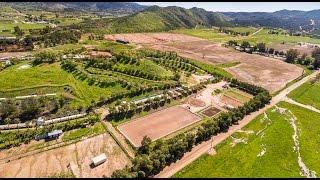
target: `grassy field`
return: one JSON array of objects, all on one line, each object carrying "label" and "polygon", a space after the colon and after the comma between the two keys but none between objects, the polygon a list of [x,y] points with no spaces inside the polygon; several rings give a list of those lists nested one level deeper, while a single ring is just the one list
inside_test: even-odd
[{"label": "grassy field", "polygon": [[[278,111],[274,111],[275,108],[272,108],[267,111],[266,116],[263,114],[259,116],[245,127],[242,132],[235,132],[232,136],[216,147],[217,154],[213,156],[207,154],[202,156],[173,176],[176,177],[301,177],[298,161],[298,154],[293,150],[294,144],[292,137],[294,131],[292,127],[289,123],[289,118],[294,116],[288,116],[288,113],[283,114]],[[281,101],[277,106],[290,110],[297,119],[296,123],[299,130],[300,153],[303,161],[308,168],[320,174],[320,168],[319,159],[318,150],[320,146],[319,142],[320,138],[317,134],[319,134],[320,120],[320,114]],[[242,140],[244,142],[233,145],[235,139]],[[264,151],[264,154],[260,154]]]},{"label": "grassy field", "polygon": [[[10,92],[12,90],[16,91],[20,89],[25,89],[31,87],[36,91],[39,86],[43,88],[46,87],[51,88],[51,86],[61,86],[68,85],[74,89],[73,95],[78,99],[72,103],[75,105],[89,105],[92,100],[98,101],[101,95],[103,97],[108,97],[114,92],[126,92],[127,90],[123,88],[119,85],[112,87],[106,88],[102,88],[95,86],[90,86],[86,81],[82,81],[75,79],[73,75],[62,70],[59,63],[49,64],[45,64],[38,66],[34,67],[30,67],[26,69],[19,69],[21,66],[26,64],[26,62],[9,67],[0,73],[0,82],[2,82],[0,89],[0,91],[5,92]],[[21,94],[17,93],[16,95],[29,95],[27,94]]]},{"label": "grassy field", "polygon": [[27,34],[29,33],[28,30],[31,29],[41,29],[45,27],[46,26],[45,24],[29,23],[24,23],[20,21],[0,21],[0,34],[1,34],[3,30],[10,30],[12,34],[13,30],[14,32],[14,27],[17,26]]},{"label": "grassy field", "polygon": [[[226,42],[230,40],[239,40],[237,41],[241,42],[244,40],[248,41],[252,44],[255,44],[261,42],[265,42],[267,46],[279,44],[283,42],[287,43],[288,44],[296,44],[299,42],[306,42],[320,44],[320,39],[310,38],[311,37],[293,36],[289,36],[278,34],[280,35],[272,34],[268,34],[269,30],[268,29],[264,29],[252,36],[244,36],[240,38],[229,35],[228,34],[220,33],[215,29],[178,29],[180,30],[176,30],[172,31],[172,32],[185,34],[205,39],[216,42]],[[248,30],[249,28],[242,29],[236,28],[234,30],[236,29],[241,30]]]},{"label": "grassy field", "polygon": [[233,88],[231,89],[229,89],[224,92],[224,94],[228,96],[236,99],[243,103],[248,102],[250,100],[252,96],[249,94],[237,89]]},{"label": "grassy field", "polygon": [[227,29],[242,33],[247,32],[253,33],[257,31],[258,29],[254,27],[227,27],[229,28],[225,28]]},{"label": "grassy field", "polygon": [[309,81],[305,83],[298,88],[291,92],[288,96],[296,101],[301,103],[303,104],[310,105],[318,109],[320,109],[320,82],[312,83],[312,81]]},{"label": "grassy field", "polygon": [[227,42],[227,41],[235,39],[235,37],[227,34],[218,32],[218,30],[214,29],[177,29],[179,30],[175,30],[171,31],[171,32],[184,34],[201,38],[216,42]]},{"label": "grassy field", "polygon": [[101,122],[97,122],[92,126],[84,128],[77,129],[72,131],[65,132],[62,138],[63,141],[68,141],[77,139],[83,137],[96,134],[96,135],[101,133],[105,132],[105,131],[104,127]]}]

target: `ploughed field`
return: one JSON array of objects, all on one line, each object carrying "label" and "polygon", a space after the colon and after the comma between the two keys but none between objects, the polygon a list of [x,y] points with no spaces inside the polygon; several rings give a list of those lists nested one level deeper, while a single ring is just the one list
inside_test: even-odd
[{"label": "ploughed field", "polygon": [[191,124],[201,120],[200,117],[192,113],[188,110],[182,107],[178,106],[174,106],[151,114],[123,124],[117,127],[122,134],[130,141],[133,146],[139,147],[144,136],[149,136],[152,140],[156,140]]},{"label": "ploughed field", "polygon": [[131,34],[121,34],[107,35],[105,38],[110,40],[115,39],[121,39],[128,40],[130,43],[141,44],[151,48],[163,51],[176,51],[179,55],[193,59],[214,64],[237,62],[241,63],[232,67],[226,67],[225,69],[239,80],[244,81],[261,86],[267,89],[271,92],[275,92],[285,86],[289,82],[295,79],[301,75],[303,71],[303,69],[292,64],[289,64],[275,59],[252,54],[244,53],[239,52],[230,48],[221,47],[221,44],[186,35],[169,33],[136,33]]},{"label": "ploughed field", "polygon": [[289,103],[281,102],[256,118],[244,128],[233,134],[223,142],[215,147],[217,153],[214,155],[205,154],[190,164],[174,175],[174,177],[267,177],[318,177],[320,172],[319,159],[320,161],[319,150],[320,146],[319,141],[320,114]]},{"label": "ploughed field", "polygon": [[[0,164],[0,177],[47,177],[60,172],[69,172],[68,166],[71,161],[79,167],[80,177],[102,177],[103,174],[109,178],[114,170],[125,168],[123,167],[130,164],[130,160],[112,138],[109,134],[102,134],[97,136],[72,144],[47,151],[32,155],[27,156],[7,163]],[[92,169],[90,166],[92,158],[102,153],[105,153],[107,157],[107,161],[101,165]]]}]

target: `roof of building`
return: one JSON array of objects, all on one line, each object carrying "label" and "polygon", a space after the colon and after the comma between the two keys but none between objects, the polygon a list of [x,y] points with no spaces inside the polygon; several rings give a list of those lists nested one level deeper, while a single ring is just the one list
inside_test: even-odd
[{"label": "roof of building", "polygon": [[55,130],[53,131],[49,133],[48,132],[48,136],[58,135],[63,133],[63,131],[61,130]]},{"label": "roof of building", "polygon": [[93,158],[92,159],[93,163],[95,164],[100,162],[106,160],[107,157],[106,157],[105,153],[103,153]]}]

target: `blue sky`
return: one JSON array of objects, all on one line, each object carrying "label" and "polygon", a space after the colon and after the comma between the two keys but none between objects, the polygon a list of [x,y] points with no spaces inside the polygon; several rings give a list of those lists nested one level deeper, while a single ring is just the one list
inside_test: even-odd
[{"label": "blue sky", "polygon": [[162,7],[171,6],[178,6],[186,8],[190,8],[195,7],[202,8],[208,11],[220,11],[224,12],[228,11],[237,12],[272,12],[284,9],[293,10],[302,10],[307,11],[316,9],[320,9],[320,2],[136,2],[143,5],[157,5]]}]

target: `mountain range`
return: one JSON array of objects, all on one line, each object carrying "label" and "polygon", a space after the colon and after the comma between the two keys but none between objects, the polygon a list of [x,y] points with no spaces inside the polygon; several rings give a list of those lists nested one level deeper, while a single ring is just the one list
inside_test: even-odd
[{"label": "mountain range", "polygon": [[99,20],[92,22],[87,22],[88,25],[92,25],[97,24],[111,27],[112,31],[119,32],[159,31],[161,31],[184,27],[185,28],[190,28],[200,25],[209,27],[214,26],[231,26],[238,25],[263,26],[277,28],[282,28],[295,31],[300,31],[304,30],[310,32],[317,32],[320,28],[320,10],[305,11],[291,10],[284,10],[268,13],[270,12],[213,12],[198,8],[185,9],[185,8],[173,6],[166,7],[152,6],[146,6],[131,2],[0,2],[0,5],[8,5],[17,9],[32,9],[52,11],[77,11],[100,12],[120,12],[128,14],[130,15],[112,20],[105,20],[105,22]]}]

